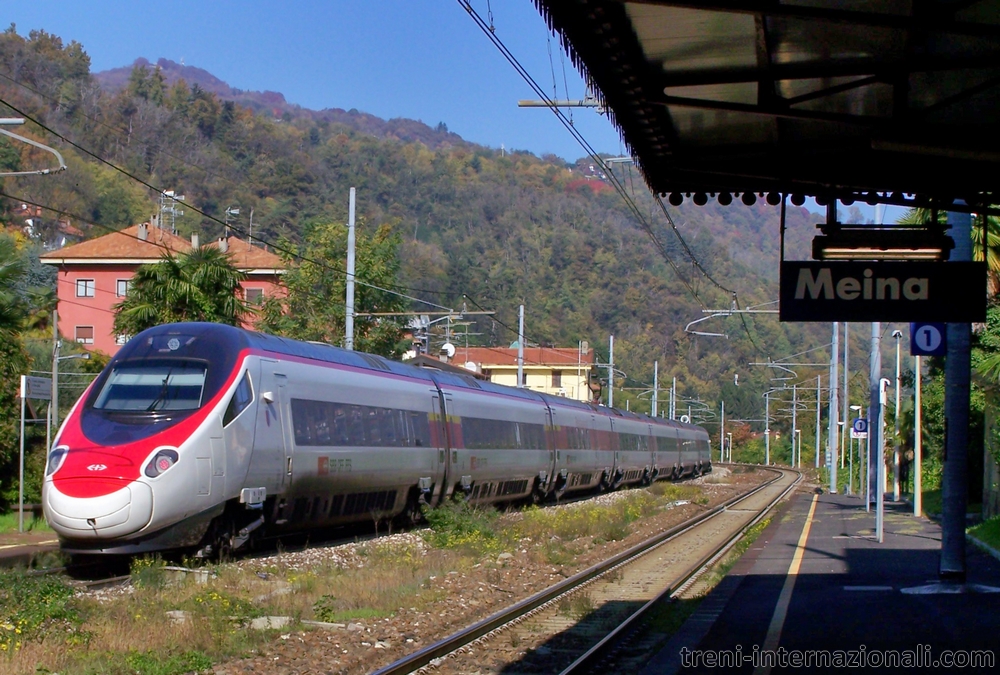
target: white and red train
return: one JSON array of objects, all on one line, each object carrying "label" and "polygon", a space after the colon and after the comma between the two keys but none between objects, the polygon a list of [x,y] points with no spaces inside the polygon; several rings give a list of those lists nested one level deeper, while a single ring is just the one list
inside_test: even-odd
[{"label": "white and red train", "polygon": [[567,493],[641,483],[710,471],[709,436],[702,428],[481,381],[472,377],[409,366],[373,355],[286,339],[217,324],[166,324],[143,332],[123,347],[71,410],[48,455],[43,488],[44,514],[67,552],[125,554],[162,550],[239,548],[256,531],[272,534],[381,518],[418,516],[421,506],[462,495],[476,504],[559,497]]}]

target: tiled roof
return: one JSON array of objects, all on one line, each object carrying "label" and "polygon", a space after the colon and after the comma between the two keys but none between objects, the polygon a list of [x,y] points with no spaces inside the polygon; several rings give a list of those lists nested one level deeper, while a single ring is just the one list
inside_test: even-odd
[{"label": "tiled roof", "polygon": [[139,229],[142,225],[134,225],[122,230],[43,254],[41,259],[112,259],[117,258],[133,260],[138,259],[157,261],[167,252],[180,253],[188,251],[192,248],[189,241],[160,228],[146,224],[148,236],[145,241],[139,238]]},{"label": "tiled roof", "polygon": [[[143,224],[129,227],[122,230],[46,253],[40,256],[43,260],[100,260],[105,261],[118,259],[132,261],[138,260],[156,262],[166,253],[181,254],[192,250],[192,244],[186,239],[153,225]],[[252,245],[232,235],[228,240],[227,249],[238,269],[282,269],[286,266],[280,257],[258,246]],[[146,240],[140,239],[140,230],[145,225],[147,233]],[[219,240],[206,244],[218,247]]]},{"label": "tiled roof", "polygon": [[[579,363],[581,367],[589,367],[593,362],[594,355],[593,350],[589,349],[581,353],[575,348],[524,348],[524,364],[529,367],[538,365],[553,366],[576,367]],[[453,361],[458,363],[473,362],[484,368],[503,366],[517,366],[518,349],[512,348],[458,347]]]},{"label": "tiled roof", "polygon": [[[285,265],[282,259],[277,255],[258,246],[253,245],[232,235],[228,240],[228,250],[235,265],[241,269],[284,269]],[[208,245],[218,246],[218,240]]]}]

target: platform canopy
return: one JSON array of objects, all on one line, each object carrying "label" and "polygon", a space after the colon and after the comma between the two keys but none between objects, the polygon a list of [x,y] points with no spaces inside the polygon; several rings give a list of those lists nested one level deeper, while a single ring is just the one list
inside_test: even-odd
[{"label": "platform canopy", "polygon": [[713,0],[697,1],[535,0],[539,9],[599,93],[651,187],[655,192],[692,195],[778,193],[842,200],[935,206],[963,199],[973,207],[996,203],[1000,172],[1000,0]]}]

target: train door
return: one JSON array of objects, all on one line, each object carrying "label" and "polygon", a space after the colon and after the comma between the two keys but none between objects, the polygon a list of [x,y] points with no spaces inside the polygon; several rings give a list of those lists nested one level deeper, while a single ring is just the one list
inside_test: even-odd
[{"label": "train door", "polygon": [[279,362],[269,359],[261,359],[260,393],[254,437],[254,445],[247,477],[247,485],[266,487],[268,495],[283,493],[291,480],[291,451],[290,434],[286,431],[287,406],[287,377],[274,371]]},{"label": "train door", "polygon": [[277,401],[279,409],[279,419],[281,430],[283,454],[284,458],[284,484],[286,489],[291,485],[293,478],[293,453],[291,409],[291,402],[289,396],[286,376],[276,372],[274,376],[277,387],[278,394]]},{"label": "train door", "polygon": [[558,413],[552,406],[547,406],[548,427],[546,437],[548,442],[550,470],[549,490],[561,491],[565,489],[568,477],[568,472],[562,462],[562,451],[561,446],[566,445],[566,434],[559,429]]},{"label": "train door", "polygon": [[433,413],[431,423],[431,440],[437,450],[437,455],[435,463],[435,493],[432,497],[431,504],[438,505],[447,497],[452,481],[452,451],[451,430],[448,421],[448,414],[451,404],[451,395],[433,389],[432,398]]}]

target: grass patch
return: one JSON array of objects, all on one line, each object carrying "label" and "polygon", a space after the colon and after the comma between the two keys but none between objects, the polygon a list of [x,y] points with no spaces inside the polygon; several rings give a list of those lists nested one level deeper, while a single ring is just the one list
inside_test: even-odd
[{"label": "grass patch", "polygon": [[968,530],[969,534],[975,538],[996,550],[1000,550],[1000,516],[985,521]]},{"label": "grass patch", "polygon": [[922,508],[925,515],[936,517],[940,516],[942,509],[942,491],[938,489],[930,491],[923,491],[922,496]]},{"label": "grass patch", "polygon": [[[422,541],[403,543],[378,539],[355,546],[354,553],[363,564],[344,566],[335,560],[295,569],[281,556],[256,566],[212,565],[207,579],[170,574],[159,557],[136,558],[131,564],[132,592],[118,596],[74,595],[73,590],[56,576],[34,577],[16,570],[0,574],[0,671],[17,675],[50,672],[65,675],[168,675],[205,671],[221,661],[266,652],[278,631],[248,629],[251,619],[263,616],[289,616],[294,620],[373,624],[406,608],[426,611],[447,596],[447,576],[480,565],[490,570],[507,564],[500,552],[538,556],[553,564],[572,565],[597,542],[626,537],[640,518],[660,513],[666,504],[683,499],[694,500],[702,496],[698,487],[660,482],[646,490],[632,490],[603,505],[584,502],[553,509],[537,509],[508,513],[456,503],[426,512],[430,527]],[[593,611],[592,599],[581,596],[563,609],[572,616],[585,616]]]},{"label": "grass patch", "polygon": [[[44,518],[35,518],[32,513],[25,512],[24,517],[24,528],[25,532],[35,532],[54,533],[48,525]],[[18,533],[19,517],[18,511],[0,514],[0,534]]]}]

